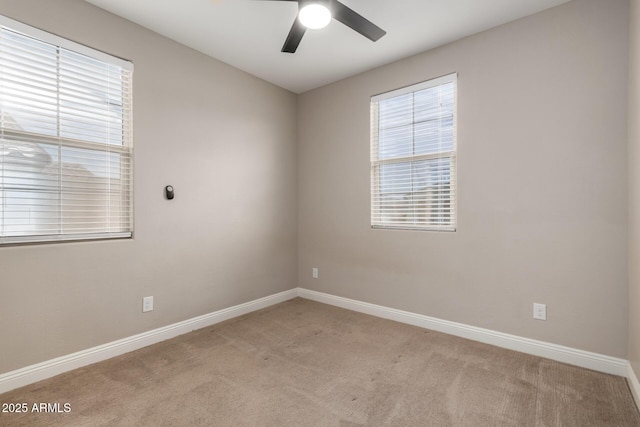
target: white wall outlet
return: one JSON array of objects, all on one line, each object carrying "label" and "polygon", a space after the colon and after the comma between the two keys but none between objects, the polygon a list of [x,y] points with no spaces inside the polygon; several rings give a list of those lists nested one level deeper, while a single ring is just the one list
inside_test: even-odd
[{"label": "white wall outlet", "polygon": [[143,302],[142,311],[144,312],[148,312],[153,310],[154,301],[154,297],[153,296],[143,297]]},{"label": "white wall outlet", "polygon": [[533,318],[539,320],[547,320],[546,305],[547,304],[534,303],[533,306]]},{"label": "white wall outlet", "polygon": [[314,279],[318,279],[319,275],[319,273],[318,268],[314,267],[313,269],[312,267],[312,276]]}]

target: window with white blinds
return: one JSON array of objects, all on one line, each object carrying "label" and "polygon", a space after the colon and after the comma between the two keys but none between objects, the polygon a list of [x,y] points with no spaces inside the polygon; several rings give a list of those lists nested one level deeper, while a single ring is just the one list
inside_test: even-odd
[{"label": "window with white blinds", "polygon": [[131,82],[133,67],[131,63],[0,16],[0,244],[107,238],[131,237],[133,225],[132,175]]},{"label": "window with white blinds", "polygon": [[445,231],[456,231],[456,92],[457,74],[446,76],[376,96],[371,98],[371,223],[373,228],[391,228]]}]

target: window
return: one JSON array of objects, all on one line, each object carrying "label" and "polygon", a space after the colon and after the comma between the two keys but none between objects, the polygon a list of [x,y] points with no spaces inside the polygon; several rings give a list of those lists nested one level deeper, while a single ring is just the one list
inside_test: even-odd
[{"label": "window", "polygon": [[457,75],[453,74],[372,97],[371,107],[371,223],[373,228],[391,228],[448,231],[455,231],[456,227],[456,87]]},{"label": "window", "polygon": [[104,238],[131,237],[133,228],[132,187],[131,88],[132,63],[125,61],[0,16],[0,244]]}]

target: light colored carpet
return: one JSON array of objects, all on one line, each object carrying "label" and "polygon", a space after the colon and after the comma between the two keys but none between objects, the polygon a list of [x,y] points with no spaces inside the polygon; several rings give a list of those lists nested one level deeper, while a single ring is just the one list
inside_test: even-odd
[{"label": "light colored carpet", "polygon": [[624,379],[415,327],[373,317],[298,298],[293,300],[7,393],[0,396],[0,402],[70,403],[71,413],[0,414],[0,426],[91,426],[95,425],[140,426],[477,426],[640,426],[640,416]]}]

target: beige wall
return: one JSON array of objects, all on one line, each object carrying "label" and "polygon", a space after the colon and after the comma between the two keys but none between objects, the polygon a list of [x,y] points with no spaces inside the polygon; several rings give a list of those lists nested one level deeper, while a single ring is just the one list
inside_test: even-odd
[{"label": "beige wall", "polygon": [[[0,373],[77,351],[295,287],[297,274],[296,149],[296,99],[295,95],[205,56],[79,0],[0,0],[0,13],[134,62],[135,214],[135,239],[129,240],[0,248]],[[156,311],[141,314],[142,296],[154,295]],[[176,198],[171,203],[163,199],[163,187],[168,184],[175,186]]]},{"label": "beige wall", "polygon": [[629,23],[630,32],[629,43],[629,103],[628,120],[629,144],[628,151],[629,185],[628,189],[629,223],[628,255],[629,259],[629,359],[636,375],[640,375],[640,0],[631,0],[630,4]]},{"label": "beige wall", "polygon": [[[633,263],[640,251],[640,174],[637,169],[640,127],[629,119],[629,270],[627,274],[627,0],[579,0],[296,97],[289,93],[78,0],[0,0],[0,13],[135,62],[134,87],[136,231],[134,240],[0,248],[0,343],[1,373],[298,286],[541,340],[630,359],[640,372],[640,267]],[[459,73],[459,221],[457,233],[370,230],[369,222],[369,96],[455,71]],[[632,31],[629,118],[638,116],[638,29]],[[533,321],[530,309],[534,301],[548,304],[548,322]],[[141,298],[155,295],[155,312],[141,314]],[[174,202],[163,200],[162,188],[169,183],[177,188]],[[631,26],[639,24],[638,0],[632,0]],[[320,279],[311,280],[311,267],[320,267]],[[630,283],[629,320],[627,315],[627,275]]]},{"label": "beige wall", "polygon": [[[627,104],[627,0],[579,0],[299,96],[299,284],[303,287],[440,318],[618,357],[627,358]],[[459,222],[456,233],[371,230],[369,219],[369,96],[453,72],[458,72]],[[547,303],[548,322],[532,320],[532,302]],[[311,279],[311,267],[319,267],[319,280]]]}]

